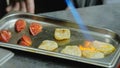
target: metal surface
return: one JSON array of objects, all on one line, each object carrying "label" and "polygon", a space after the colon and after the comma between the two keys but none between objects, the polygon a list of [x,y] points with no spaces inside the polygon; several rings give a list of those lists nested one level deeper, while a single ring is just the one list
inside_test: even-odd
[{"label": "metal surface", "polygon": [[1,48],[0,49],[0,66],[1,66],[10,59],[14,56],[14,53],[8,50]]},{"label": "metal surface", "polygon": [[[103,29],[89,26],[87,26],[89,30],[90,31],[87,31],[79,30],[77,25],[69,21],[62,20],[58,19],[52,18],[41,16],[34,15],[25,13],[13,13],[15,14],[10,14],[6,16],[2,19],[1,18],[0,25],[0,29],[7,29],[11,31],[12,33],[12,37],[9,43],[2,43],[1,41],[0,46],[14,49],[30,52],[41,54],[47,55],[50,56],[62,58],[70,60],[74,60],[74,61],[87,63],[100,66],[107,67],[113,67],[117,61],[120,55],[119,51],[120,51],[119,43],[120,41],[119,41],[120,39],[118,35],[112,31],[107,29]],[[59,53],[59,52],[65,45],[74,44],[79,45],[77,44],[82,44],[85,39],[82,34],[82,32],[88,33],[89,34],[96,40],[97,40],[110,43],[114,45],[116,49],[111,55],[104,57],[106,58],[100,59],[89,59],[81,57],[80,57],[69,55]],[[60,42],[56,41],[59,43],[59,48],[53,52],[45,50],[39,49],[38,48],[39,44],[44,40],[48,40],[47,39],[51,40],[55,40],[53,36],[54,32],[54,29],[58,27],[61,28],[69,28],[71,31],[71,38],[69,43],[68,44],[69,39],[67,42],[67,43]],[[43,31],[38,35],[34,37],[30,35],[28,28],[30,26],[28,25],[32,22],[37,22],[43,25]],[[28,24],[27,28],[23,31],[20,33],[16,33],[14,28],[15,20],[22,18],[26,20]],[[28,35],[32,38],[33,42],[33,45],[30,47],[21,46],[16,44],[23,34],[27,34]],[[61,43],[62,43],[62,46],[60,46]]]}]

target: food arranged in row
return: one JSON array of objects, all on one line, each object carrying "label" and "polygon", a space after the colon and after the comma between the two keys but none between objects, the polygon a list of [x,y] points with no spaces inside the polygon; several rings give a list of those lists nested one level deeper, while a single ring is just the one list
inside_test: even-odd
[{"label": "food arranged in row", "polygon": [[[115,47],[111,44],[110,43],[102,42],[97,40],[91,41],[86,41],[86,40],[82,43],[84,44],[77,43],[79,44],[73,44],[75,45],[71,44],[72,45],[68,44],[70,45],[63,44],[65,45],[63,49],[61,49],[60,53],[71,55],[82,57],[96,59],[100,58],[104,58],[105,56],[110,54],[115,51]],[[66,41],[67,39],[67,44],[69,40],[69,43],[72,38],[71,37],[71,30],[67,28],[61,28],[63,27],[59,28],[61,27],[57,28],[54,29],[54,33],[52,37],[54,37],[54,40],[51,40],[45,39],[42,41],[41,42],[38,46],[38,49],[41,49],[50,51],[54,51],[60,47],[58,42],[56,41]],[[27,22],[23,19],[18,19],[15,23],[14,28],[15,26],[15,32],[19,33],[18,34],[25,30],[27,28],[29,30],[29,34],[33,37],[37,36],[40,32],[42,32],[43,27],[40,23],[32,22],[30,24],[28,28],[27,27]],[[19,39],[17,44],[19,45],[28,46],[32,46],[33,41],[32,41],[31,37],[30,37],[25,34],[23,34],[20,39]],[[1,42],[5,42],[5,43],[9,42],[13,35],[12,34],[9,30],[1,30],[0,33],[0,40]]]},{"label": "food arranged in row", "polygon": [[[42,31],[42,25],[38,23],[34,22],[32,22],[31,24],[30,22],[29,30],[31,35],[34,36],[35,36]],[[27,22],[26,24],[26,21],[23,19],[18,19],[15,23],[15,28],[18,33],[22,31],[23,30],[25,30]],[[26,35],[23,35],[18,42],[18,44],[26,46],[31,46],[32,45],[32,41],[30,37]]]},{"label": "food arranged in row", "polygon": [[[65,46],[60,52],[64,54],[67,54],[81,57],[90,58],[94,59],[103,58],[107,55],[108,55],[115,51],[115,47],[111,44],[95,40],[96,41],[84,41],[84,43],[82,44],[69,45],[65,45]],[[66,40],[71,38],[71,34],[70,29],[64,28],[56,28],[54,33],[54,37],[55,39],[60,41],[62,40]],[[48,50],[53,51],[58,48],[59,48],[58,43],[55,41],[48,40],[44,40],[39,46],[38,48]]]},{"label": "food arranged in row", "polygon": [[[70,39],[70,34],[71,36],[70,31],[69,29],[61,28],[56,28],[54,32],[54,37],[55,39],[61,41],[59,40],[63,40]],[[43,40],[41,44],[40,44],[38,48],[47,50],[52,51],[53,51],[58,48],[58,43],[56,41],[50,40]]]},{"label": "food arranged in row", "polygon": [[[42,31],[42,25],[38,23],[34,22],[32,22],[29,27],[29,32],[30,30],[31,35],[35,36]],[[20,31],[25,30],[26,26],[26,21],[23,19],[18,19],[15,23],[15,28],[16,32],[22,32]]]},{"label": "food arranged in row", "polygon": [[[82,57],[94,59],[104,58],[105,56],[109,55],[113,52],[115,51],[115,47],[112,45],[108,43],[103,42],[95,40],[96,41],[90,42],[92,44],[87,45],[89,44],[81,45],[68,45],[63,48],[60,52],[61,53],[71,55]],[[48,40],[44,40],[39,46],[38,48],[47,50],[52,51],[53,51],[59,47],[58,44],[54,41]]]},{"label": "food arranged in row", "polygon": [[[35,36],[39,34],[42,30],[42,25],[38,23],[34,22],[33,22],[31,23],[30,24],[30,25],[28,29],[29,29],[29,33],[33,36]],[[19,33],[23,31],[27,28],[27,24],[26,26],[27,22],[23,19],[18,19],[15,23],[14,28],[15,26],[15,32]],[[12,33],[8,30],[1,30],[0,33],[0,40],[1,42],[5,42],[5,43],[9,42],[12,37]],[[18,43],[19,45],[30,46],[32,45],[32,41],[30,37],[24,34],[22,36],[18,41]],[[14,36],[14,35],[13,34],[13,36]]]}]

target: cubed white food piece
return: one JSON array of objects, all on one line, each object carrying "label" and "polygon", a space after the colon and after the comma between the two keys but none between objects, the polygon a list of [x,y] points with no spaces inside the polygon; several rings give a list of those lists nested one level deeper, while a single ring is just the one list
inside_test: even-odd
[{"label": "cubed white food piece", "polygon": [[70,33],[71,35],[70,30],[71,29],[60,28],[56,28],[55,31],[54,36],[56,40],[61,40],[70,39]]}]

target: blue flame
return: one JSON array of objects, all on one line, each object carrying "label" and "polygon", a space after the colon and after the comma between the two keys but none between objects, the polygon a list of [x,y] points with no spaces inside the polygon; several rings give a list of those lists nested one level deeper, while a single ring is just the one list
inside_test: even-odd
[{"label": "blue flame", "polygon": [[[71,12],[75,20],[79,26],[82,30],[88,31],[87,27],[84,25],[82,20],[79,14],[74,6],[71,1],[72,0],[65,0],[67,5]],[[93,40],[92,36],[88,34],[83,32],[83,34],[85,38],[86,39],[92,41]]]}]

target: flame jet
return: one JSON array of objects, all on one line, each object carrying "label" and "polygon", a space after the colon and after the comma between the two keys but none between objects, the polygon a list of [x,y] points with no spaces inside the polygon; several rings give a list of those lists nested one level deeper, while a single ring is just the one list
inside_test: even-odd
[{"label": "flame jet", "polygon": [[[66,3],[72,14],[76,22],[80,28],[81,29],[87,31],[88,31],[87,27],[85,26],[79,14],[75,8],[72,2],[70,1],[72,0],[65,0]],[[93,41],[93,40],[92,36],[88,34],[83,32],[83,34],[86,40]]]}]

